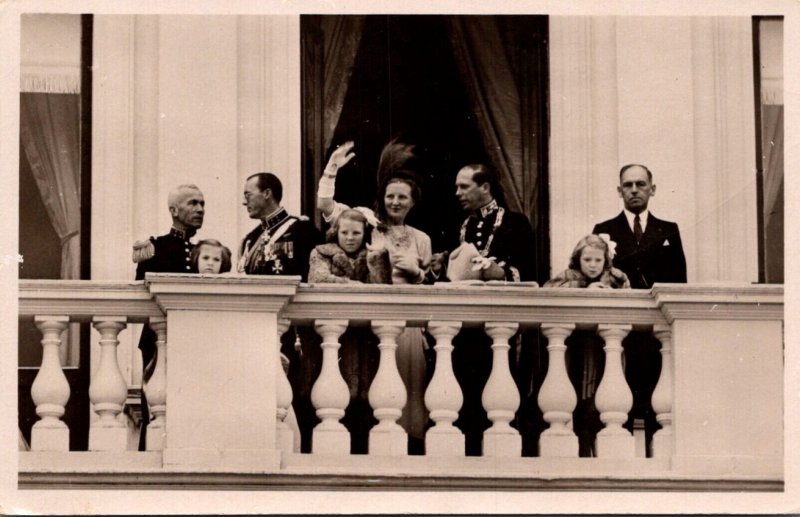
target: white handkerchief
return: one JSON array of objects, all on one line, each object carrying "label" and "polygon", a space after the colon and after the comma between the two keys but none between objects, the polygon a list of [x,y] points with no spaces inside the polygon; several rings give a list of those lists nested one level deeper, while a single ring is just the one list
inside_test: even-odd
[{"label": "white handkerchief", "polygon": [[668,246],[670,245],[668,240],[666,238],[662,245],[663,246]]},{"label": "white handkerchief", "polygon": [[482,272],[473,270],[471,261],[475,257],[480,257],[480,254],[475,246],[470,243],[463,243],[450,253],[447,269],[447,276],[451,281],[482,280]]}]

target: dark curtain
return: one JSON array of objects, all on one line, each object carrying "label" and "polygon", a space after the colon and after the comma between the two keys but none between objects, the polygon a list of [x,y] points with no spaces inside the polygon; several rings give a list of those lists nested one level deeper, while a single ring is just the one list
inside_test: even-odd
[{"label": "dark curtain", "polygon": [[549,250],[546,170],[547,162],[547,72],[546,17],[474,16],[456,16],[449,19],[454,56],[472,104],[491,163],[499,175],[509,209],[526,214],[537,234],[537,270],[547,272]]},{"label": "dark curtain", "polygon": [[304,107],[304,134],[305,150],[303,158],[304,178],[314,178],[313,185],[303,185],[303,213],[314,214],[315,219],[319,218],[315,205],[316,184],[320,176],[342,109],[363,31],[365,16],[350,16],[332,15],[328,16],[302,16],[301,21],[301,42]]},{"label": "dark curtain", "polygon": [[783,265],[783,241],[784,145],[784,105],[762,105],[761,113],[762,117],[762,143],[764,172],[763,177],[763,216],[764,224],[766,281],[772,283],[780,283],[784,282]]},{"label": "dark curtain", "polygon": [[81,218],[80,193],[79,118],[80,96],[75,94],[22,93],[20,125],[22,145],[52,225],[61,241],[61,279],[80,279],[80,238]]},{"label": "dark curtain", "polygon": [[[534,228],[536,243],[536,280],[541,283],[547,280],[549,269],[549,204],[547,173],[548,125],[547,112],[548,71],[547,48],[547,18],[542,16],[455,16],[448,19],[454,57],[474,112],[491,165],[497,171],[508,208],[526,215]],[[539,434],[546,427],[536,401],[546,370],[546,340],[537,332],[526,332],[519,335],[514,376],[522,398],[515,423],[523,437],[523,456],[537,455]]]}]

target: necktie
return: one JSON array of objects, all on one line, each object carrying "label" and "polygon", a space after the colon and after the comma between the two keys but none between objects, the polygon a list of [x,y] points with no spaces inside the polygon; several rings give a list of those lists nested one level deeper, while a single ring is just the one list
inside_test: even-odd
[{"label": "necktie", "polygon": [[634,218],[634,224],[633,229],[634,235],[637,245],[640,243],[643,232],[640,222],[640,218],[637,213]]}]

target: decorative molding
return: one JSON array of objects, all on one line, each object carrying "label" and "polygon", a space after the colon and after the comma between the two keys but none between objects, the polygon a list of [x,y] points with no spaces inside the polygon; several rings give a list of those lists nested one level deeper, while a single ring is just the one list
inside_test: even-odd
[{"label": "decorative molding", "polygon": [[146,273],[145,284],[161,309],[165,312],[172,310],[189,310],[227,312],[271,312],[278,313],[295,293],[300,281],[300,276],[274,276],[210,275],[156,273]]},{"label": "decorative molding", "polygon": [[664,322],[648,291],[618,290],[539,289],[535,287],[497,286],[472,286],[444,283],[430,286],[357,285],[340,286],[334,285],[301,285],[282,315],[298,323],[306,323],[329,313],[335,307],[337,317],[348,318],[354,325],[367,325],[370,319],[406,319],[409,326],[425,326],[429,320],[460,321],[467,327],[481,327],[485,321],[515,321],[528,328],[541,322],[591,325],[601,323],[636,324],[646,326]]},{"label": "decorative molding", "polygon": [[657,305],[670,325],[677,319],[704,320],[728,320],[779,321],[784,319],[783,285],[751,285],[745,284],[725,286],[721,285],[694,285],[658,284],[651,289]]},{"label": "decorative molding", "polygon": [[44,93],[67,94],[80,94],[80,66],[39,66],[21,65],[20,90],[23,93]]},{"label": "decorative molding", "polygon": [[38,315],[51,314],[67,316],[72,321],[89,322],[96,315],[100,314],[117,317],[125,317],[128,322],[145,322],[150,317],[163,315],[142,282],[119,282],[68,280],[20,280],[19,289],[19,315],[28,319]]},{"label": "decorative molding", "polygon": [[[118,471],[89,472],[85,469],[64,471],[42,467],[35,469],[23,467],[33,462],[33,456],[41,454],[42,460],[35,462],[42,465],[55,454],[45,457],[43,453],[20,452],[21,469],[18,477],[19,489],[42,488],[52,489],[97,488],[140,488],[233,490],[267,488],[272,489],[288,489],[305,488],[315,490],[345,489],[368,490],[427,490],[431,488],[487,491],[508,490],[597,490],[623,492],[642,491],[669,491],[692,492],[725,491],[780,492],[784,490],[784,480],[775,477],[689,476],[673,476],[666,470],[651,476],[636,474],[592,477],[585,475],[544,475],[542,464],[558,463],[563,458],[521,458],[530,471],[524,475],[455,475],[451,473],[439,475],[405,475],[369,473],[346,474],[342,473],[321,473],[310,470],[296,473],[198,472]],[[581,471],[586,472],[587,461],[591,461],[594,469],[605,460],[597,458],[591,460],[570,458],[566,461],[583,461]],[[156,460],[160,460],[160,453],[139,453],[148,455],[149,463],[157,468]],[[483,462],[486,473],[491,472],[491,463]],[[483,458],[466,458],[463,465],[469,465],[469,459],[485,460]],[[392,458],[394,464],[408,458]],[[654,463],[657,459],[649,458],[640,461]],[[503,458],[504,464],[512,463],[509,458]],[[450,472],[466,472],[464,468]]]},{"label": "decorative molding", "polygon": [[761,77],[761,102],[765,105],[784,105],[783,78],[773,78]]}]

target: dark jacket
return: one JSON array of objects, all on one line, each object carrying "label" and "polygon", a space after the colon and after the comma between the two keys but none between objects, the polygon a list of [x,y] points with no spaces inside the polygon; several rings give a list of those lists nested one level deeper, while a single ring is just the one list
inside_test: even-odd
[{"label": "dark jacket", "polygon": [[683,283],[687,282],[686,262],[677,223],[657,219],[650,211],[645,231],[639,244],[635,242],[634,236],[623,211],[617,217],[595,225],[592,233],[596,234],[607,233],[611,240],[617,243],[616,254],[612,264],[627,274],[632,288],[649,289],[655,282],[672,283]]}]

